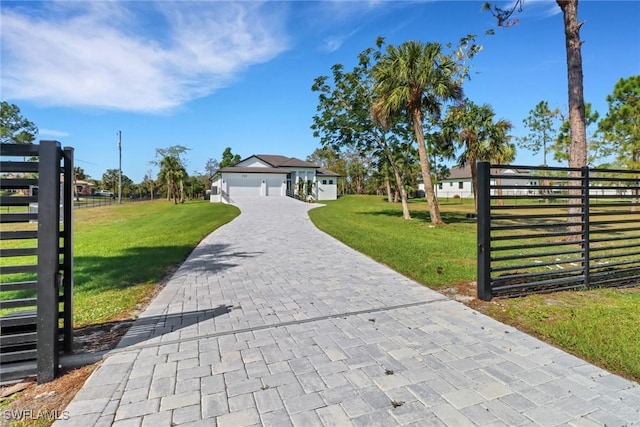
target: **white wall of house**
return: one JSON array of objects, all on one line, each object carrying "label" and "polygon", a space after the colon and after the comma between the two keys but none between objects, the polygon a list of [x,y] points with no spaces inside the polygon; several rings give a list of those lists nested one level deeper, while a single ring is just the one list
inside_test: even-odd
[{"label": "white wall of house", "polygon": [[222,192],[221,189],[222,179],[220,175],[216,175],[216,176],[211,186],[210,201],[212,203],[218,203],[223,202]]},{"label": "white wall of house", "polygon": [[470,179],[460,179],[456,180],[443,180],[434,187],[438,198],[473,198],[473,186]]},{"label": "white wall of house", "polygon": [[[438,198],[473,198],[473,187],[470,179],[461,179],[457,180],[444,180],[434,186],[434,190]],[[419,182],[418,187],[419,192],[424,193],[424,184]]]},{"label": "white wall of house", "polygon": [[[474,193],[471,179],[461,179],[463,180],[449,181],[445,180],[437,185],[436,195],[440,198],[456,198],[457,195],[461,198],[474,198]],[[519,179],[515,179],[505,176],[502,180],[501,185],[516,185],[522,187],[517,189],[508,189],[502,190],[502,195],[528,195],[538,190],[535,190],[528,188],[532,185],[537,185],[537,181],[531,181],[531,182]],[[491,179],[491,185],[496,185],[496,179]],[[496,189],[491,189],[491,195],[495,195]]]},{"label": "white wall of house", "polygon": [[316,200],[337,200],[337,177],[326,177],[318,176],[317,181],[316,191],[314,196]]},{"label": "white wall of house", "polygon": [[[445,179],[434,186],[438,198],[454,198],[457,196],[461,198],[473,198],[474,194],[472,182],[470,177],[464,177],[455,179]],[[539,191],[529,187],[533,186],[537,186],[539,182],[535,179],[530,179],[514,170],[506,169],[501,174],[500,185],[509,185],[521,187],[516,189],[508,189],[502,190],[502,195],[529,195]],[[419,191],[424,191],[424,183],[418,183]],[[491,185],[496,185],[496,178],[491,178]],[[494,195],[496,190],[492,189],[490,194]]]}]

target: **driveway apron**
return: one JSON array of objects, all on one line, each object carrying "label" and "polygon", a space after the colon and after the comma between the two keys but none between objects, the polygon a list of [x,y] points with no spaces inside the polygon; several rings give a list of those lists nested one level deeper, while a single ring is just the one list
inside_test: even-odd
[{"label": "driveway apron", "polygon": [[393,425],[438,426],[623,426],[640,425],[640,386],[557,349],[430,290],[351,249],[315,228],[306,212],[315,206],[284,197],[244,198],[236,202],[242,214],[204,239],[175,273],[115,349],[109,353],[70,404],[57,426],[235,426],[389,426]]}]

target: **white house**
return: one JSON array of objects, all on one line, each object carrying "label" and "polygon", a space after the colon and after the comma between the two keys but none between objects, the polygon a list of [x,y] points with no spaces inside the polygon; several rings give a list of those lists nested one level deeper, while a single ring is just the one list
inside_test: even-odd
[{"label": "white house", "polygon": [[450,169],[449,177],[440,180],[435,187],[435,191],[438,197],[443,198],[473,198],[473,188],[471,176],[471,169],[469,166],[461,167],[455,166]]},{"label": "white house", "polygon": [[306,161],[279,155],[253,155],[234,165],[219,169],[213,179],[210,202],[233,203],[237,198],[254,197],[277,197],[289,195],[307,199],[308,195],[315,200],[337,200],[337,179],[340,175]]},{"label": "white house", "polygon": [[[473,198],[473,187],[471,173],[471,167],[468,165],[464,167],[454,166],[450,169],[450,173],[447,178],[441,179],[434,187],[437,197],[442,198]],[[537,179],[529,179],[530,171],[514,168],[501,169],[500,185],[510,185],[522,187],[522,189],[503,190],[503,194],[521,195],[532,194],[532,191],[538,191],[527,187],[539,185]],[[424,195],[424,184],[419,182],[419,192]],[[496,178],[491,178],[491,185],[496,185]],[[492,174],[497,173],[493,169]]]}]

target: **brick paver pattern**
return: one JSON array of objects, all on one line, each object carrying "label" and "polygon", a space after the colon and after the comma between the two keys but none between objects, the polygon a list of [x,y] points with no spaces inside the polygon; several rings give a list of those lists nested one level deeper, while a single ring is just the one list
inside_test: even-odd
[{"label": "brick paver pattern", "polygon": [[640,425],[640,385],[603,370],[492,319],[423,286],[349,248],[314,227],[307,213],[313,206],[283,196],[237,200],[242,215],[205,238],[173,276],[132,327],[116,349],[111,351],[67,408],[68,419],[56,421],[55,426],[298,426],[625,426]]}]

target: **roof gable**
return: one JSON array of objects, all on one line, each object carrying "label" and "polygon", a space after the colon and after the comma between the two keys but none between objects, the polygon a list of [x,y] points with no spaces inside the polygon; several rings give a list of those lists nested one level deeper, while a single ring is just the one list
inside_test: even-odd
[{"label": "roof gable", "polygon": [[292,169],[314,169],[317,175],[338,177],[339,175],[332,171],[321,168],[313,163],[296,158],[292,158],[280,155],[269,155],[261,154],[247,157],[234,165],[222,168],[217,172],[258,173],[288,173]]},{"label": "roof gable", "polygon": [[330,170],[319,168],[317,169],[317,174],[318,176],[329,177],[340,177],[341,175]]},{"label": "roof gable", "polygon": [[290,158],[285,156],[277,155],[256,155],[254,156],[270,164],[275,167],[291,167],[314,168],[318,168],[318,166],[306,161],[295,158]]},{"label": "roof gable", "polygon": [[252,156],[258,158],[274,167],[278,167],[289,159],[288,157],[280,155],[267,155],[261,154]]},{"label": "roof gable", "polygon": [[242,160],[236,164],[231,167],[246,167],[269,168],[276,166],[257,156],[254,155]]}]

